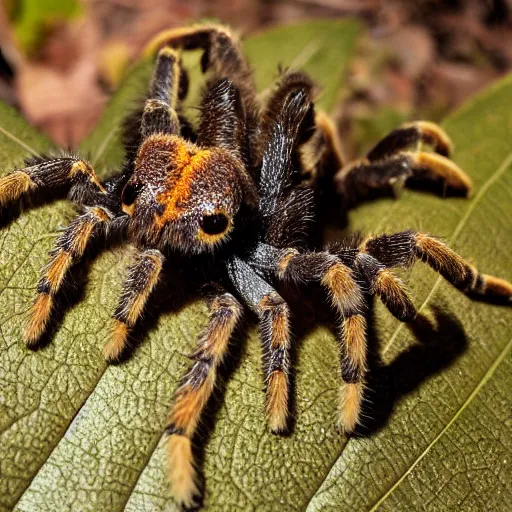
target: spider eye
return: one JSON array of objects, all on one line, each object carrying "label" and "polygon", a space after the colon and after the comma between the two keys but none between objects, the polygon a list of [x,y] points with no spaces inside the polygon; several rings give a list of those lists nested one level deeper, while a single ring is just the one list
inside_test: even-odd
[{"label": "spider eye", "polygon": [[137,182],[128,182],[125,186],[122,192],[121,197],[122,203],[127,206],[132,205],[135,201],[138,195],[142,189],[142,184]]},{"label": "spider eye", "polygon": [[223,214],[214,214],[212,215],[207,215],[203,216],[200,222],[200,226],[205,233],[209,235],[215,235],[223,233],[227,229],[229,222],[227,217]]}]

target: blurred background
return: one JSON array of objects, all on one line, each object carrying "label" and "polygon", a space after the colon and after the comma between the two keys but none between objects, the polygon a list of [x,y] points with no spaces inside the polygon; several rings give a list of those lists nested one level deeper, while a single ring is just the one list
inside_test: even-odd
[{"label": "blurred background", "polygon": [[312,0],[78,0],[2,0],[0,11],[0,99],[18,108],[29,121],[44,131],[58,144],[65,147],[74,147],[95,125],[110,95],[114,91],[132,62],[139,57],[145,44],[160,30],[204,19],[211,19],[230,24],[245,37],[276,24],[284,24],[317,17],[354,17],[360,20],[363,30],[356,57],[351,64],[342,100],[333,114],[341,128],[347,157],[359,152],[361,138],[370,136],[374,125],[394,126],[409,118],[420,117],[439,120],[473,94],[508,71],[512,63],[512,0]]}]

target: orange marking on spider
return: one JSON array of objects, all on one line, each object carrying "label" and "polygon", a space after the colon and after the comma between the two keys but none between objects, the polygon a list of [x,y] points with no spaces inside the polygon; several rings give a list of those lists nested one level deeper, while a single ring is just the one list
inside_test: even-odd
[{"label": "orange marking on spider", "polygon": [[28,174],[22,171],[14,171],[5,176],[0,179],[0,205],[5,205],[18,198],[25,193],[37,186],[32,180]]},{"label": "orange marking on spider", "polygon": [[286,429],[288,416],[289,384],[286,374],[282,371],[279,370],[272,373],[269,377],[267,385],[267,393],[266,408],[268,425],[271,431],[277,433]]},{"label": "orange marking on spider", "polygon": [[29,319],[23,335],[23,339],[27,346],[33,346],[38,341],[45,330],[48,323],[53,305],[53,299],[50,295],[42,293],[37,295],[35,300],[29,312]]}]

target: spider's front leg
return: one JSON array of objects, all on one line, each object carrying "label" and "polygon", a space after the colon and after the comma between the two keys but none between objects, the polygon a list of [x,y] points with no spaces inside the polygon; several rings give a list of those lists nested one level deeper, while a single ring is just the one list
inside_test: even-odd
[{"label": "spider's front leg", "polygon": [[[241,50],[236,37],[225,26],[205,24],[165,31],[155,37],[147,46],[147,53],[151,55],[161,48],[169,48],[187,50],[203,50],[203,55],[201,61],[203,72],[212,71],[215,79],[229,78],[240,93],[240,97],[243,107],[246,126],[245,135],[249,138],[257,138],[259,132],[258,125],[259,113],[256,89],[252,77],[252,72]],[[244,142],[244,146],[249,144],[249,140]],[[256,160],[256,154],[250,160]]]},{"label": "spider's front leg", "polygon": [[41,277],[37,286],[37,296],[30,310],[28,323],[24,332],[24,341],[29,346],[34,346],[45,331],[54,306],[54,298],[62,287],[66,275],[71,266],[81,259],[92,237],[106,232],[114,216],[106,208],[98,207],[92,207],[87,209],[85,213],[77,217],[64,231],[58,238],[54,248],[50,253],[50,260],[43,269]]},{"label": "spider's front leg", "polygon": [[77,203],[94,204],[97,196],[106,196],[107,192],[94,171],[90,163],[77,157],[35,157],[26,160],[26,168],[16,169],[0,179],[0,206],[4,206],[17,200],[21,197],[30,193],[36,193],[62,187],[69,187],[69,198]]},{"label": "spider's front leg", "polygon": [[[470,178],[454,162],[448,158],[451,152],[452,144],[447,134],[438,126],[433,123],[424,121],[416,121],[393,131],[368,152],[365,158],[347,163],[335,176],[336,187],[347,206],[352,206],[372,192],[390,189],[396,184],[402,185],[411,180],[426,184],[434,185],[452,193],[465,196],[469,195],[472,185]],[[421,144],[426,144],[435,151],[429,152],[420,149]],[[326,133],[328,139],[336,136],[332,133]]]},{"label": "spider's front leg", "polygon": [[104,356],[108,362],[117,362],[127,347],[129,333],[141,316],[150,295],[158,281],[165,257],[156,249],[147,249],[137,254],[133,263],[128,270],[128,276],[124,283],[121,296],[114,314],[114,323],[109,341],[104,345]]},{"label": "spider's front leg", "polygon": [[166,447],[168,473],[173,494],[179,503],[187,507],[191,507],[199,493],[196,471],[194,465],[191,442],[201,415],[213,391],[217,377],[217,371],[227,352],[230,339],[243,310],[239,302],[230,293],[224,293],[213,300],[210,305],[210,315],[208,325],[198,338],[196,351],[190,356],[195,362],[181,381],[176,393],[165,432],[167,436]]}]

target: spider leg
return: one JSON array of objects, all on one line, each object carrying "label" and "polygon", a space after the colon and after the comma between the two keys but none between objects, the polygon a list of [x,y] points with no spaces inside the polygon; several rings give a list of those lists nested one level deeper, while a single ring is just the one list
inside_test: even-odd
[{"label": "spider leg", "polygon": [[211,69],[218,77],[230,77],[239,85],[244,85],[249,88],[251,94],[255,95],[255,90],[252,81],[250,68],[240,49],[239,45],[235,37],[227,27],[216,25],[204,24],[164,31],[157,35],[146,47],[146,53],[151,55],[164,46],[186,50],[194,50],[199,49],[203,50],[202,66],[204,72]]},{"label": "spider leg", "polygon": [[260,324],[260,335],[264,356],[264,373],[266,388],[266,407],[267,421],[272,432],[278,433],[286,429],[289,411],[289,396],[290,376],[289,357],[290,343],[289,320],[290,314],[289,307],[279,294],[245,262],[237,258],[234,258],[228,262],[228,271],[230,279],[241,296],[253,311],[258,315]]},{"label": "spider leg", "polygon": [[158,250],[148,249],[138,253],[133,264],[128,268],[128,276],[124,283],[123,290],[114,315],[114,323],[110,339],[104,346],[104,356],[108,362],[117,362],[127,346],[129,332],[140,318],[147,301],[157,282],[163,265],[164,257]]},{"label": "spider leg", "polygon": [[299,253],[296,249],[288,249],[281,252],[276,261],[275,270],[277,277],[282,280],[296,282],[320,282],[328,292],[334,305],[340,314],[341,374],[344,383],[340,398],[340,423],[345,432],[350,432],[354,430],[359,420],[364,390],[365,375],[367,370],[366,321],[364,314],[365,306],[363,293],[355,278],[353,271],[338,258],[328,252]]},{"label": "spider leg", "polygon": [[207,326],[198,338],[196,351],[190,356],[194,363],[182,379],[175,393],[174,401],[165,431],[167,435],[166,446],[168,473],[173,494],[179,503],[190,508],[194,503],[194,499],[199,493],[192,451],[191,442],[202,413],[213,391],[217,376],[217,371],[227,352],[230,339],[243,310],[239,302],[230,293],[224,293],[214,299],[210,305],[210,318]]},{"label": "spider leg", "polygon": [[26,168],[16,169],[0,179],[0,206],[4,206],[31,192],[38,192],[63,186],[68,186],[70,199],[79,203],[92,203],[98,195],[106,196],[107,192],[94,171],[90,163],[77,157],[37,157],[26,160]]},{"label": "spider leg", "polygon": [[[471,190],[472,184],[470,178],[452,161],[448,157],[451,151],[452,144],[446,133],[439,127],[433,123],[422,121],[416,121],[392,132],[378,143],[373,149],[368,152],[366,158],[350,162],[343,167],[335,177],[336,188],[349,206],[373,192],[392,188],[393,184],[403,184],[409,179],[434,185],[442,185],[443,190],[449,189],[454,193],[467,196]],[[433,148],[435,152],[419,151],[420,143],[425,143]]]},{"label": "spider leg", "polygon": [[355,260],[355,266],[359,272],[363,275],[369,284],[369,290],[372,295],[377,295],[390,312],[399,320],[403,322],[407,322],[413,320],[417,314],[416,309],[408,294],[404,288],[404,283],[388,268],[368,253],[363,252],[358,254]]},{"label": "spider leg", "polygon": [[145,103],[142,116],[141,131],[143,138],[148,137],[153,134],[179,134],[180,130],[180,122],[176,111],[180,82],[180,74],[179,57],[173,49],[165,47],[159,51],[150,87],[148,98]]},{"label": "spider leg", "polygon": [[371,161],[381,160],[390,156],[402,150],[419,143],[425,143],[432,147],[435,152],[443,156],[448,157],[452,151],[452,142],[446,133],[436,124],[432,122],[419,120],[411,123],[406,123],[400,128],[394,130],[376,144],[367,154],[367,158]]},{"label": "spider leg", "polygon": [[153,54],[160,48],[165,46],[179,49],[188,50],[203,49],[202,66],[204,72],[211,70],[217,78],[229,77],[240,91],[251,130],[255,129],[255,124],[258,118],[256,90],[252,78],[252,73],[235,37],[227,28],[217,25],[197,25],[189,27],[164,31],[155,37],[147,46],[146,53]]},{"label": "spider leg", "polygon": [[311,184],[318,188],[321,193],[328,194],[332,188],[332,183],[335,175],[343,166],[344,159],[340,141],[336,128],[331,118],[323,112],[316,113],[314,123],[316,128],[313,135],[310,140],[305,146],[302,156],[302,161],[305,171],[310,176]]},{"label": "spider leg", "polygon": [[245,113],[239,91],[233,82],[227,78],[215,79],[208,84],[201,106],[202,115],[197,135],[197,143],[203,147],[218,147],[223,148],[233,153],[244,163],[248,163],[246,152],[247,141],[245,127]]},{"label": "spider leg", "polygon": [[85,213],[77,217],[64,231],[57,239],[55,247],[50,253],[50,260],[42,270],[42,274],[36,289],[37,295],[30,310],[28,323],[24,332],[24,340],[27,346],[34,346],[46,329],[54,304],[54,297],[62,287],[66,274],[71,266],[81,259],[90,240],[101,232],[106,232],[113,216],[107,209],[100,207],[87,208]]},{"label": "spider leg", "polygon": [[[387,273],[386,269],[399,266],[409,266],[417,260],[422,260],[439,273],[454,286],[470,297],[488,301],[495,301],[507,304],[512,304],[512,284],[503,279],[481,273],[467,262],[444,243],[428,234],[411,231],[406,231],[398,233],[367,238],[359,249],[376,260],[380,263],[379,272]],[[388,291],[391,280],[388,274],[380,283],[381,297],[393,293]],[[410,319],[410,315],[401,315],[398,308],[390,309],[398,319]]]}]

